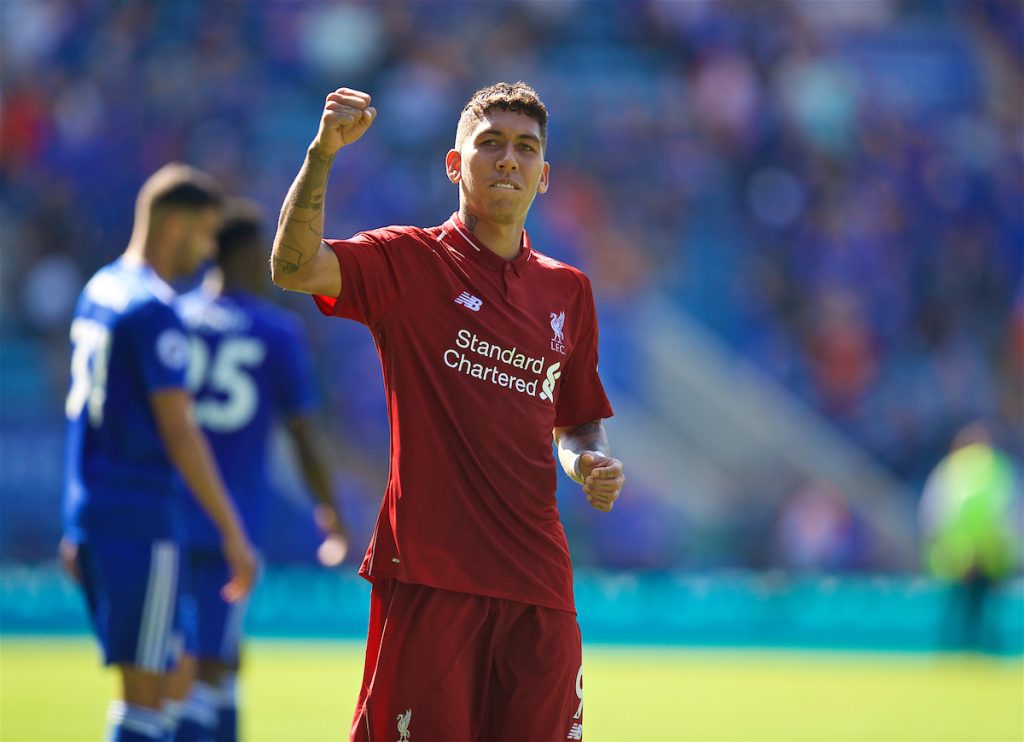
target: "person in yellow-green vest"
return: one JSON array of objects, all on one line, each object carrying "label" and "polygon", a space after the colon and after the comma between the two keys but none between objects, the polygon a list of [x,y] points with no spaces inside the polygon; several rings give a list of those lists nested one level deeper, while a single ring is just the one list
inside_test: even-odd
[{"label": "person in yellow-green vest", "polygon": [[943,625],[942,643],[944,648],[999,652],[999,634],[991,615],[992,597],[999,585],[1021,569],[1024,528],[1020,478],[1015,461],[993,445],[991,433],[983,423],[975,422],[961,429],[954,439],[950,452],[935,467],[926,482],[919,509],[924,565],[930,575],[951,584],[950,600]]}]

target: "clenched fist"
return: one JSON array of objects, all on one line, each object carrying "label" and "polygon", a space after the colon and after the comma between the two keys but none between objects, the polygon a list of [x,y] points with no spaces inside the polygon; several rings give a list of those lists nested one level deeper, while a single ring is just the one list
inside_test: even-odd
[{"label": "clenched fist", "polygon": [[370,106],[371,98],[367,93],[347,88],[340,88],[327,95],[318,133],[310,147],[323,157],[333,157],[339,149],[356,141],[366,132],[376,118],[376,109]]},{"label": "clenched fist", "polygon": [[621,461],[592,451],[586,451],[580,455],[578,462],[578,471],[588,503],[597,510],[604,512],[610,512],[619,496],[625,480],[623,473],[623,465]]}]

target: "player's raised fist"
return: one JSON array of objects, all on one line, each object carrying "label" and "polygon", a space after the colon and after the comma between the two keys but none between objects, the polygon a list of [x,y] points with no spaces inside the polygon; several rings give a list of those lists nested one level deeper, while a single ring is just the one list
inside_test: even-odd
[{"label": "player's raised fist", "polygon": [[372,124],[376,118],[377,112],[371,105],[371,96],[364,92],[347,88],[339,88],[327,95],[318,133],[311,148],[321,155],[327,157],[333,157],[341,147],[351,144],[360,138]]}]

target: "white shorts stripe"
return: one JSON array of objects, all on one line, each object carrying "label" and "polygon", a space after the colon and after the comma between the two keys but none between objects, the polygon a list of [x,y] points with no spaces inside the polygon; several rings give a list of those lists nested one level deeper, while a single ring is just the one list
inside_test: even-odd
[{"label": "white shorts stripe", "polygon": [[161,631],[163,639],[159,653],[158,662],[161,670],[166,669],[178,638],[174,629],[175,623],[175,617],[179,609],[178,600],[178,584],[180,563],[179,550],[175,543],[167,542],[171,548],[168,557],[168,570],[171,576],[169,589],[167,595],[167,605],[164,615],[164,625]]},{"label": "white shorts stripe", "polygon": [[152,641],[154,626],[154,614],[157,608],[155,604],[158,599],[158,584],[162,578],[158,566],[156,544],[151,546],[150,567],[142,616],[139,628],[139,633],[135,655],[135,664],[142,669],[150,669],[150,654],[149,647]]},{"label": "white shorts stripe", "polygon": [[145,648],[147,668],[161,672],[164,668],[163,652],[166,642],[168,605],[171,601],[173,576],[172,572],[173,566],[172,561],[175,557],[175,550],[173,545],[166,542],[158,542],[153,545],[153,568],[157,575],[154,594],[153,611],[149,628],[150,634],[149,640]]},{"label": "white shorts stripe", "polygon": [[153,672],[164,672],[168,647],[170,619],[175,605],[174,597],[176,593],[178,549],[173,541],[164,540],[154,542],[151,552],[151,563],[136,652],[136,664],[139,668]]}]

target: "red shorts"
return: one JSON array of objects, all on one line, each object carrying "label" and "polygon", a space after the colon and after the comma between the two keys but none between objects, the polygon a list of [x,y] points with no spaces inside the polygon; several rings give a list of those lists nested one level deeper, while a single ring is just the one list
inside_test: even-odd
[{"label": "red shorts", "polygon": [[363,682],[351,731],[351,740],[371,742],[467,742],[471,740],[559,741],[583,739],[581,637],[574,614],[508,600],[455,592],[377,578],[373,587]]}]

